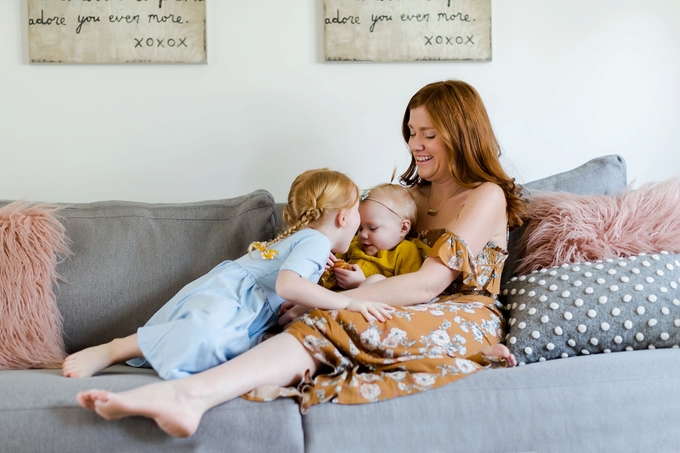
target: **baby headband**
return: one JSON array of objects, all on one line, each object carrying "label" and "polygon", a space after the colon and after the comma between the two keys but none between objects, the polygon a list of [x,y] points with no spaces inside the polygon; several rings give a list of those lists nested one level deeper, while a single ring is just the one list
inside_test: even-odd
[{"label": "baby headband", "polygon": [[370,190],[366,190],[361,196],[360,199],[362,201],[372,201],[377,203],[383,206],[396,215],[402,220],[405,220],[404,217],[388,206],[384,203],[374,198],[370,198]]}]

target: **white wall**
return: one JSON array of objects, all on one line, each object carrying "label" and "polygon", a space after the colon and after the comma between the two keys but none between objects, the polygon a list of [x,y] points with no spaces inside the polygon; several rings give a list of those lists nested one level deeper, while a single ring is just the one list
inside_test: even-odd
[{"label": "white wall", "polygon": [[406,102],[417,89],[429,82],[452,77],[474,84],[483,96],[505,154],[504,161],[510,173],[525,182],[572,168],[596,156],[618,152],[628,161],[629,178],[639,183],[665,179],[680,173],[680,141],[676,135],[680,118],[680,2],[673,0],[493,0],[493,62],[325,63],[323,57],[323,0],[208,0],[208,65],[40,65],[28,63],[26,0],[1,0],[0,13],[0,198],[68,202],[120,199],[154,202],[192,201],[236,196],[263,187],[283,202],[292,179],[306,168],[328,166],[349,173],[363,188],[387,180],[396,162],[402,169],[407,161],[406,148],[400,137],[400,122]]}]

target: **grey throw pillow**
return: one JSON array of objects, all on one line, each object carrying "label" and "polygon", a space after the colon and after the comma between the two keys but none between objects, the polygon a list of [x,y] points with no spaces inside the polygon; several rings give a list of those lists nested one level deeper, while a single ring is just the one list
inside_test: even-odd
[{"label": "grey throw pillow", "polygon": [[540,270],[521,277],[514,277],[504,285],[501,297],[507,311],[508,329],[506,344],[520,364],[588,354],[659,348],[678,348],[680,341],[680,254],[661,253],[587,263],[572,264]]}]

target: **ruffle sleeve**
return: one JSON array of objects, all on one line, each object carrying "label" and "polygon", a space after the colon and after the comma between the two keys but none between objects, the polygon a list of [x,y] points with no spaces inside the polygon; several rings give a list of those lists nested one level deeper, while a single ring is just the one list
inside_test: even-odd
[{"label": "ruffle sleeve", "polygon": [[474,257],[464,239],[448,231],[441,235],[432,247],[430,256],[440,258],[444,264],[450,268],[461,272],[462,278],[463,290],[487,291],[495,296],[500,290],[500,281],[504,262],[507,257],[507,252],[494,244],[488,243],[483,249],[478,256]]}]

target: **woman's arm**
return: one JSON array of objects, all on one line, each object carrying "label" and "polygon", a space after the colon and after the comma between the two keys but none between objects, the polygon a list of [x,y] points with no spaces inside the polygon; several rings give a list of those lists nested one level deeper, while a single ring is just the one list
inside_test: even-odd
[{"label": "woman's arm", "polygon": [[355,289],[341,293],[353,298],[373,300],[388,303],[395,306],[405,306],[428,302],[437,296],[450,285],[460,272],[446,267],[439,258],[427,258],[419,270],[415,272],[396,276],[368,285],[361,286]]},{"label": "woman's arm", "polygon": [[[445,219],[439,227],[444,227],[464,239],[471,253],[477,256],[487,243],[491,241],[501,246],[505,247],[506,221],[506,206],[504,193],[500,187],[494,184],[483,184],[471,191],[464,206],[455,219]],[[431,257],[426,259],[419,271],[389,278],[385,280],[344,292],[343,294],[355,298],[379,301],[398,306],[405,306],[428,302],[436,297],[456,279],[461,272],[449,268],[437,257]]]}]

